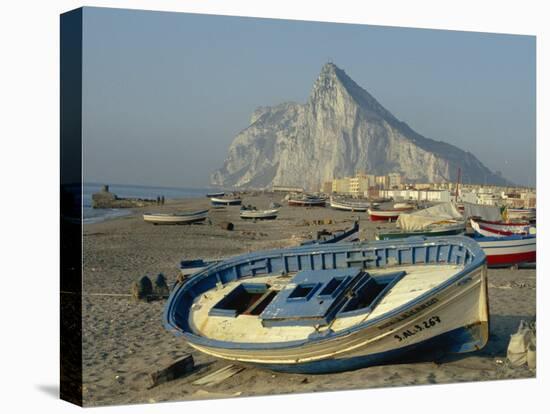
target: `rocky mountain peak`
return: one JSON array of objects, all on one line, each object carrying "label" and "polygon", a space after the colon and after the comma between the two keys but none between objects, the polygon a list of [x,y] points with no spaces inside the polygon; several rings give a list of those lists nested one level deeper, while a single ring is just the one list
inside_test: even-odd
[{"label": "rocky mountain peak", "polygon": [[299,186],[312,190],[318,190],[323,182],[351,175],[358,171],[365,171],[371,174],[382,175],[391,172],[399,172],[409,180],[428,182],[455,181],[458,167],[462,169],[463,182],[504,184],[505,180],[485,167],[475,156],[454,146],[424,137],[396,118],[371,95],[334,63],[324,64],[314,84],[306,104],[283,103],[273,107],[260,107],[252,114],[249,126],[235,137],[223,166],[212,175],[212,184],[223,186],[265,188],[275,185]]}]

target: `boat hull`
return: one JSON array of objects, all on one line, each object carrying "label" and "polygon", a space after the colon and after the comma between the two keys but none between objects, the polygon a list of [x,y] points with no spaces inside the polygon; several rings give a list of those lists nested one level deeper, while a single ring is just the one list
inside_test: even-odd
[{"label": "boat hull", "polygon": [[181,215],[159,214],[144,214],[143,217],[144,221],[149,223],[156,224],[170,224],[174,225],[179,224],[190,224],[204,221],[208,216],[208,210],[201,212],[194,215]]},{"label": "boat hull", "polygon": [[347,203],[343,201],[339,201],[331,199],[330,202],[330,207],[334,209],[343,211],[360,212],[366,212],[368,208],[368,205],[364,205],[349,203]]},{"label": "boat hull", "polygon": [[295,200],[289,199],[288,201],[288,205],[290,206],[303,207],[325,207],[327,201],[323,200],[310,201],[306,200]]},{"label": "boat hull", "polygon": [[212,206],[226,206],[237,205],[241,205],[242,201],[241,199],[226,199],[211,197],[213,198],[210,198]]},{"label": "boat hull", "polygon": [[412,209],[394,210],[376,210],[368,209],[369,217],[371,221],[393,221],[397,220],[400,214],[410,212]]},{"label": "boat hull", "polygon": [[278,214],[278,210],[272,210],[260,211],[248,210],[250,211],[244,210],[246,211],[241,211],[240,216],[241,219],[250,220],[271,220],[276,219]]},{"label": "boat hull", "polygon": [[536,237],[530,236],[510,236],[508,237],[481,237],[476,239],[487,256],[487,262],[488,266],[499,266],[512,265],[524,263],[532,263],[536,262]]},{"label": "boat hull", "polygon": [[471,226],[480,235],[488,237],[503,237],[517,235],[528,235],[533,226],[528,222],[518,222],[516,223],[512,222],[508,223],[506,222],[497,222],[475,219],[470,219]]},{"label": "boat hull", "polygon": [[396,232],[398,231],[377,234],[376,237],[377,240],[383,240],[398,239],[402,238],[418,236],[429,237],[434,237],[456,235],[462,234],[465,230],[464,225],[456,227],[445,229],[429,231],[407,232]]},{"label": "boat hull", "polygon": [[[462,353],[475,351],[484,347],[488,341],[489,329],[486,270],[480,270],[469,274],[448,289],[425,299],[409,309],[391,318],[385,318],[372,326],[352,333],[342,338],[280,349],[222,349],[189,343],[200,351],[222,359],[248,364],[277,371],[316,374],[346,371],[384,363],[408,353],[435,346],[441,351],[452,353]],[[411,316],[411,310],[422,309]]]}]

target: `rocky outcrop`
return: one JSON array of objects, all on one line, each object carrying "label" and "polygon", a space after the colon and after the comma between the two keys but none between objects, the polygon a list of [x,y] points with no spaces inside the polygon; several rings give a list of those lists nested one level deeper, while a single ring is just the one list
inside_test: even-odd
[{"label": "rocky outcrop", "polygon": [[455,181],[458,167],[462,169],[462,182],[496,184],[506,184],[506,180],[490,171],[473,155],[447,143],[426,138],[415,132],[406,124],[396,118],[365,90],[358,85],[342,70],[332,63],[327,63],[322,69],[305,104],[285,103],[272,107],[260,107],[252,114],[249,126],[235,137],[223,166],[211,176],[213,186],[265,188],[275,185],[297,186],[312,190],[319,189],[323,182],[352,175],[359,171],[380,175],[400,171],[407,179],[425,182]]}]

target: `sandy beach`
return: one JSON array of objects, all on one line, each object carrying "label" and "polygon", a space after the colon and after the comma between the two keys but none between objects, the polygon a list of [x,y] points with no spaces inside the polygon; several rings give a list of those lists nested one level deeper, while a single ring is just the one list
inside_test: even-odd
[{"label": "sandy beach", "polygon": [[[506,351],[510,336],[517,330],[520,320],[534,321],[536,310],[536,269],[489,269],[490,334],[489,344],[479,352],[459,356],[427,355],[424,360],[402,361],[391,365],[377,366],[344,373],[321,375],[282,374],[248,367],[220,384],[209,387],[191,385],[196,379],[230,364],[193,350],[163,328],[162,317],[165,301],[136,302],[129,296],[131,283],[145,274],[154,279],[158,273],[163,273],[171,286],[179,274],[179,262],[183,259],[203,258],[208,259],[220,258],[248,252],[296,245],[322,229],[335,230],[349,227],[354,217],[360,217],[360,240],[373,240],[376,227],[393,228],[394,224],[370,223],[367,213],[342,212],[326,208],[310,208],[290,207],[282,202],[283,194],[260,193],[243,195],[244,203],[266,209],[271,201],[283,204],[277,220],[252,222],[239,219],[239,206],[209,210],[210,223],[180,226],[156,226],[143,222],[142,211],[176,211],[185,209],[210,208],[209,199],[169,200],[164,206],[133,211],[132,215],[84,226],[83,247],[83,379],[84,405],[93,406],[227,397],[328,391],[396,386],[449,383],[535,377],[535,373],[527,368],[510,368],[506,362]],[[148,374],[164,367],[187,353],[192,354],[197,368],[189,375],[149,389]],[[333,225],[307,225],[311,220],[333,219]],[[223,230],[218,224],[224,221],[235,223],[234,231]]]}]

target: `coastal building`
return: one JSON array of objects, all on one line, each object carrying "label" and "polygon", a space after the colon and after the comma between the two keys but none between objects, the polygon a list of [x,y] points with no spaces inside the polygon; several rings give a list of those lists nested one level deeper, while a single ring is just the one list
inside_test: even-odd
[{"label": "coastal building", "polygon": [[397,188],[397,187],[401,186],[403,180],[402,179],[402,175],[398,173],[390,173],[389,175],[388,173],[388,178],[387,183],[388,181],[388,187],[391,189]]},{"label": "coastal building", "polygon": [[353,196],[358,197],[363,195],[366,190],[367,192],[370,186],[369,183],[369,179],[367,175],[362,174],[354,177],[349,177],[349,193]]},{"label": "coastal building", "polygon": [[376,186],[380,189],[387,189],[389,186],[389,180],[388,176],[376,176],[375,178]]},{"label": "coastal building", "polygon": [[350,180],[346,177],[347,178],[335,179],[332,182],[332,191],[333,193],[344,194],[348,194],[350,190],[349,181]]}]

